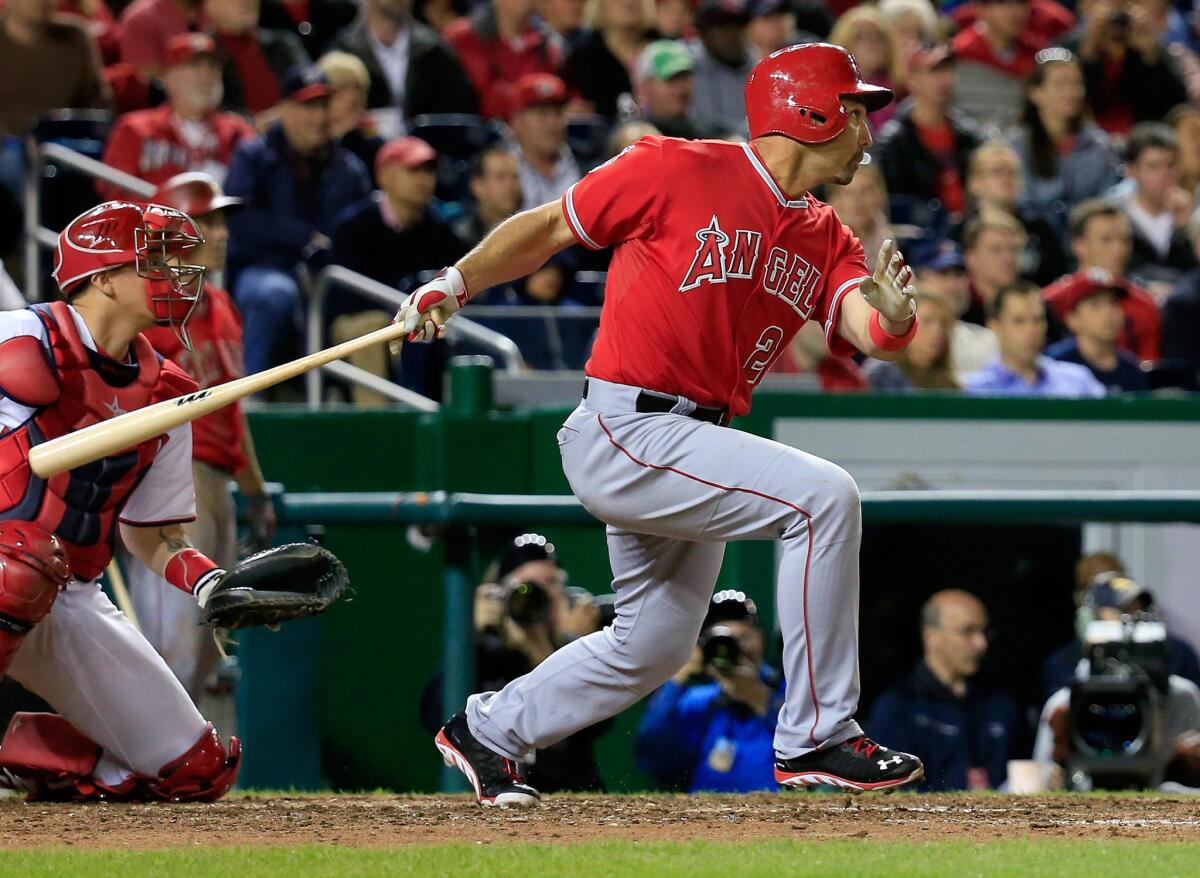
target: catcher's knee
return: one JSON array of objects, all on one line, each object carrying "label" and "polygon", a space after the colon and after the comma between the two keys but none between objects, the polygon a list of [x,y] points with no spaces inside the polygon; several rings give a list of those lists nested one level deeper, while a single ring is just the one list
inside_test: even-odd
[{"label": "catcher's knee", "polygon": [[2,521],[0,525],[0,676],[4,673],[22,639],[49,611],[58,593],[73,578],[64,547],[55,535],[36,524],[24,521]]}]

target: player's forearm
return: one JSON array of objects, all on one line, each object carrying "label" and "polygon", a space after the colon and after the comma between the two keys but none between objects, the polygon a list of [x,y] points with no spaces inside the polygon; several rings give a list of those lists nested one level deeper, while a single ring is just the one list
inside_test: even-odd
[{"label": "player's forearm", "polygon": [[540,267],[550,258],[575,242],[558,202],[552,202],[519,213],[500,224],[456,265],[463,276],[470,297],[491,287],[526,276]]},{"label": "player's forearm", "polygon": [[223,570],[193,546],[181,525],[175,524],[156,526],[138,526],[122,523],[120,527],[122,540],[127,549],[152,571],[183,591],[196,595],[206,584],[213,581]]}]

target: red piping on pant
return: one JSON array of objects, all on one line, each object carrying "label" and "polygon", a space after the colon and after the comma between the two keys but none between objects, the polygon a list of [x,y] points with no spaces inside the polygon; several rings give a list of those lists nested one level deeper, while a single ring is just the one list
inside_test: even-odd
[{"label": "red piping on pant", "polygon": [[820,710],[816,692],[811,631],[809,625],[807,595],[810,564],[814,540],[813,517],[808,511],[789,501],[751,489],[722,485],[702,478],[671,466],[652,464],[639,459],[617,441],[603,420],[602,415],[597,414],[597,420],[611,444],[635,464],[644,468],[673,473],[713,488],[729,492],[744,493],[786,506],[802,515],[808,523],[809,534],[802,591],[802,603],[806,642],[806,659],[810,690],[810,696],[814,710],[814,721],[810,730],[810,740],[814,747],[819,745],[814,736],[819,721]]}]

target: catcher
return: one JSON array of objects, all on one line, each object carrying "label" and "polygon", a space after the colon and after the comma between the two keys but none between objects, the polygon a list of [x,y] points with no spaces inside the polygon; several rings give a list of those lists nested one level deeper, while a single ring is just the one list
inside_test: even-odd
[{"label": "catcher", "polygon": [[0,314],[0,668],[53,706],[57,714],[16,714],[0,743],[0,778],[42,799],[152,801],[214,801],[235,783],[242,751],[236,737],[225,746],[158,654],[105,596],[95,581],[111,558],[117,528],[130,551],[174,586],[195,596],[210,623],[230,627],[275,622],[321,610],[345,587],[345,571],[331,555],[314,546],[282,547],[252,558],[228,573],[190,545],[181,525],[195,516],[188,424],[129,449],[43,481],[30,472],[27,453],[32,446],[123,412],[196,390],[196,384],[175,365],[157,356],[140,332],[156,324],[169,325],[187,346],[187,322],[201,298],[204,269],[185,260],[203,239],[189,216],[171,208],[108,201],[74,219],[59,237],[53,273],[67,300]]}]

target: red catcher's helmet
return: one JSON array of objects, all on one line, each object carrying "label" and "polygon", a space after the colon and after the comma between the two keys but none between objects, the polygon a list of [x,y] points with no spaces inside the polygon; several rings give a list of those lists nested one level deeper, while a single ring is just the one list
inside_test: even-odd
[{"label": "red catcher's helmet", "polygon": [[852,54],[842,47],[826,43],[811,43],[793,46],[777,51],[760,61],[750,73],[745,88],[745,101],[751,139],[776,133],[806,144],[819,144],[833,139],[844,130],[848,122],[848,115],[841,102],[843,98],[854,98],[862,102],[870,112],[879,109],[893,101],[892,90],[863,82]]},{"label": "red catcher's helmet", "polygon": [[225,195],[216,179],[211,174],[196,171],[177,174],[160,185],[152,199],[153,203],[173,208],[198,219],[209,213],[219,210],[242,207],[245,203],[241,198]]},{"label": "red catcher's helmet", "polygon": [[153,203],[143,207],[125,201],[109,201],[90,209],[73,220],[59,235],[53,275],[63,292],[69,295],[76,291],[93,275],[132,263],[145,282],[147,301],[157,323],[171,326],[186,346],[191,347],[186,325],[202,296],[204,266],[184,263],[181,258],[204,241],[199,229],[185,212]]}]

